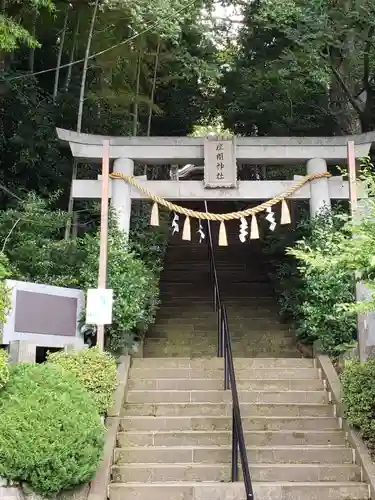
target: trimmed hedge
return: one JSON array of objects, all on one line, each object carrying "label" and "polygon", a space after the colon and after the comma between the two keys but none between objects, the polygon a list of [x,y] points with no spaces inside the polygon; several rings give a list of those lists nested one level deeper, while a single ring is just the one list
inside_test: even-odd
[{"label": "trimmed hedge", "polygon": [[34,365],[21,364],[11,368],[9,381],[0,394],[0,476],[10,480],[23,481],[29,484],[32,489],[46,496],[56,494],[61,491],[87,482],[94,476],[100,461],[104,444],[104,428],[93,400],[74,375],[68,373],[60,367],[49,364]]},{"label": "trimmed hedge", "polygon": [[348,361],[341,376],[343,388],[343,402],[345,407],[348,423],[359,430],[362,436],[368,443],[369,448],[374,452],[375,450],[375,359],[371,358],[366,363],[360,363],[359,360]]},{"label": "trimmed hedge", "polygon": [[3,349],[0,349],[0,389],[5,386],[9,379],[9,373],[8,356],[7,352]]},{"label": "trimmed hedge", "polygon": [[93,398],[100,414],[105,414],[107,410],[111,407],[113,400],[113,394],[117,384],[117,372],[115,359],[108,353],[100,351],[97,346],[92,348],[70,353],[62,351],[49,354],[47,358],[49,362],[60,366],[65,370],[75,375]]}]

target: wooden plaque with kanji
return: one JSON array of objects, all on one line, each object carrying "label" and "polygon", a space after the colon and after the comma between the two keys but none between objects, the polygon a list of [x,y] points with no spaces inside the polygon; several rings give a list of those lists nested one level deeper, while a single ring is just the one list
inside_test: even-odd
[{"label": "wooden plaque with kanji", "polygon": [[205,138],[204,147],[204,154],[205,158],[204,165],[204,182],[205,188],[233,188],[237,187],[237,173],[236,152],[235,137],[225,137],[209,136]]}]

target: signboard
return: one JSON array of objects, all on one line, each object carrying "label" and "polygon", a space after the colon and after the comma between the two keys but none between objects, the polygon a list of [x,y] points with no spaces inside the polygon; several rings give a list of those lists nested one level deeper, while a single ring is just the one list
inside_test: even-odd
[{"label": "signboard", "polygon": [[87,292],[86,319],[86,324],[103,325],[112,324],[113,289],[107,289],[99,288],[97,289],[89,289]]},{"label": "signboard", "polygon": [[204,154],[205,158],[204,167],[204,183],[206,188],[233,188],[237,187],[237,175],[236,152],[235,137],[229,137],[209,136],[205,138],[204,147]]}]

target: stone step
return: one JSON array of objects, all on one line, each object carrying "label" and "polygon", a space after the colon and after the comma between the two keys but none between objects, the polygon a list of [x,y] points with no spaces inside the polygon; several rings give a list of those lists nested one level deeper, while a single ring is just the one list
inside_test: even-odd
[{"label": "stone step", "polygon": [[[204,390],[188,391],[176,390],[172,391],[132,390],[127,393],[127,403],[220,403],[232,403],[232,395],[231,391],[217,390],[212,391]],[[325,390],[317,391],[308,391],[303,391],[240,391],[238,392],[239,401],[245,403],[266,403],[270,404],[279,403],[287,404],[292,403],[298,403],[321,404],[328,403],[328,394]]]},{"label": "stone step", "polygon": [[[259,308],[270,307],[272,310],[276,310],[277,299],[272,296],[250,296],[246,295],[242,296],[237,294],[233,295],[223,292],[222,293],[225,304],[228,308],[234,307],[239,308],[248,307],[253,309],[255,305],[259,305]],[[167,307],[181,308],[181,306],[195,304],[199,307],[203,307],[208,309],[213,307],[213,291],[211,290],[209,294],[207,291],[207,296],[203,296],[198,298],[194,295],[192,296],[190,301],[186,301],[188,296],[178,295],[168,297],[168,304],[165,304],[167,298],[161,293],[162,307],[169,306]]]},{"label": "stone step", "polygon": [[150,358],[157,358],[161,356],[165,356],[175,358],[190,356],[192,358],[200,358],[204,355],[211,356],[215,355],[217,350],[213,342],[209,345],[200,346],[196,345],[190,345],[183,347],[181,347],[175,344],[175,341],[168,341],[168,345],[163,346],[158,346],[154,344],[150,346],[150,342],[146,339],[143,352],[145,357]]},{"label": "stone step", "polygon": [[[191,326],[175,326],[171,320],[170,325],[160,328],[156,323],[153,333],[157,333],[158,337],[154,336],[149,338],[156,338],[163,339],[171,337],[169,336],[179,337],[186,340],[186,344],[191,343],[192,340],[203,342],[208,340],[211,342],[213,338],[217,338],[217,326],[205,326],[198,324],[191,323]],[[250,330],[247,328],[236,328],[236,325],[231,323],[229,319],[230,327],[230,335],[232,340],[245,339],[252,340],[257,342],[263,339],[271,341],[284,339],[284,343],[288,342],[295,342],[296,337],[293,331],[289,330],[287,327],[283,328],[278,327],[272,328],[265,328],[261,330]],[[209,334],[214,334],[208,339],[206,338]],[[207,333],[207,335],[199,336],[202,333]],[[266,359],[271,356],[265,355]]]},{"label": "stone step", "polygon": [[[201,390],[219,390],[223,389],[223,377],[216,379],[154,379],[150,380],[142,379],[133,379],[129,380],[128,390],[157,390],[162,391],[177,390],[188,391]],[[281,380],[277,379],[271,380],[262,380],[240,379],[236,383],[238,390],[260,391],[261,390],[288,391],[296,391],[301,390],[314,391],[323,389],[323,382],[319,379],[301,379]]]},{"label": "stone step", "polygon": [[[151,328],[151,331],[158,333],[162,339],[171,330],[192,336],[195,331],[217,331],[217,322],[216,318],[208,321],[193,317],[193,318],[180,319],[170,318],[164,321],[157,319],[155,323]],[[261,320],[254,320],[254,325],[250,320],[233,320],[229,318],[229,325],[231,337],[235,337],[239,335],[251,337],[261,337],[266,334],[271,335],[276,335],[279,333],[287,334],[291,331],[288,325],[284,325],[276,322],[272,323]]]},{"label": "stone step", "polygon": [[[205,280],[196,280],[198,281],[182,282],[160,282],[160,290],[163,295],[172,293],[181,294],[186,296],[189,294],[197,298],[211,292],[213,288],[213,284]],[[253,297],[262,296],[267,297],[274,293],[273,288],[268,283],[248,282],[244,280],[241,282],[225,282],[221,287],[223,295],[224,294],[232,290],[238,293],[239,296],[246,296],[248,295]],[[201,285],[199,289],[197,289],[197,284]]]},{"label": "stone step", "polygon": [[[160,325],[157,323],[153,326],[146,338],[150,339],[161,339],[160,346],[162,346],[163,339],[174,338],[178,345],[190,345],[198,342],[202,344],[207,343],[212,344],[212,339],[216,339],[217,335],[217,325],[205,325],[192,323],[184,325],[175,325],[171,320],[168,325]],[[245,340],[257,342],[264,340],[269,340],[273,343],[279,339],[285,344],[290,343],[296,343],[294,334],[286,328],[274,327],[269,327],[262,330],[249,330],[249,328],[242,328],[230,323],[230,333],[232,341],[241,340]]]},{"label": "stone step", "polygon": [[[157,319],[163,319],[168,320],[173,318],[184,321],[194,318],[203,321],[217,320],[217,312],[213,310],[213,308],[210,304],[210,307],[205,309],[191,308],[178,308],[163,306],[157,313]],[[277,312],[273,312],[269,309],[255,309],[243,308],[240,310],[228,309],[228,318],[233,321],[241,320],[246,321],[246,320],[250,321],[254,320],[257,321],[262,320],[273,323],[283,324],[280,317]]]},{"label": "stone step", "polygon": [[[268,314],[272,313],[278,315],[278,308],[277,303],[273,298],[258,303],[245,298],[241,301],[230,303],[231,304],[225,303],[229,315],[233,315],[237,314],[240,316],[248,314],[250,315],[255,314]],[[179,313],[188,315],[196,313],[200,315],[205,314],[210,314],[215,313],[214,308],[213,295],[205,302],[193,301],[195,302],[183,302],[183,297],[178,299],[180,303],[174,304],[171,302],[167,304],[163,304],[158,313],[172,313],[174,314]]]},{"label": "stone step", "polygon": [[[227,446],[231,445],[232,439],[232,435],[231,431],[181,431],[177,432],[171,431],[158,431],[154,432],[150,431],[126,431],[118,434],[118,447],[132,447],[141,446],[157,447],[164,446],[171,447],[178,446]],[[346,443],[344,432],[340,430],[326,431],[317,430],[304,432],[294,430],[288,431],[250,431],[245,432],[245,438],[248,446],[269,446],[324,445],[328,446],[335,445],[345,445]]]},{"label": "stone step", "polygon": [[[251,300],[255,301],[268,300],[276,300],[274,290],[259,290],[255,287],[245,286],[240,287],[236,286],[231,287],[226,287],[222,294],[222,299],[225,303],[229,299],[236,302],[239,300]],[[161,288],[160,293],[163,301],[171,301],[176,302],[178,299],[196,301],[206,301],[211,299],[211,289],[206,290],[199,284],[190,287],[185,289],[177,289],[171,286]]]},{"label": "stone step", "polygon": [[[112,471],[112,479],[116,482],[130,482],[134,481],[148,483],[152,482],[203,481],[231,482],[231,467],[227,464],[148,464],[128,464],[124,466],[113,466]],[[322,481],[341,482],[361,481],[361,475],[360,466],[349,464],[271,464],[249,464],[252,481],[271,482],[281,481],[296,482],[318,482]]]},{"label": "stone step", "polygon": [[[145,345],[150,351],[154,351],[153,355],[144,354],[145,359],[152,358],[159,358],[163,356],[170,358],[183,358],[188,357],[192,359],[202,358],[202,356],[213,357],[217,354],[217,341],[215,332],[205,331],[197,331],[195,340],[189,341],[186,338],[183,343],[179,344],[180,335],[171,331],[169,336],[164,338],[150,337],[145,339]],[[264,359],[268,357],[273,357],[276,355],[290,359],[295,359],[296,352],[301,359],[302,353],[297,350],[296,342],[282,336],[274,338],[272,342],[265,338],[249,338],[245,336],[232,338],[232,350],[234,356],[240,356],[249,359]],[[207,339],[202,339],[203,334]],[[249,356],[252,351],[254,356]],[[156,355],[159,350],[160,354]]]},{"label": "stone step", "polygon": [[[277,312],[277,299],[272,296],[258,296],[258,297],[246,295],[242,296],[235,294],[222,293],[222,300],[228,311],[235,309],[239,310],[248,308],[250,310],[259,306],[259,310],[264,310],[268,309],[274,313]],[[162,310],[170,308],[177,312],[186,308],[191,308],[193,304],[202,309],[210,312],[213,308],[213,293],[207,293],[207,295],[199,298],[194,296],[186,295],[187,296],[177,295],[173,296],[169,295],[168,297],[160,293],[161,305]]]},{"label": "stone step", "polygon": [[[183,358],[188,356],[192,359],[199,359],[204,355],[214,357],[217,353],[217,341],[214,332],[197,332],[197,340],[189,342],[186,340],[180,346],[179,341],[180,335],[176,335],[171,332],[169,337],[161,339],[154,337],[146,338],[144,345],[147,350],[144,355],[146,359],[151,358],[158,358],[161,356],[165,356],[169,358]],[[282,338],[276,338],[271,342],[266,339],[249,339],[245,336],[232,339],[232,347],[233,355],[240,355],[249,359],[258,357],[263,359],[268,355],[273,357],[276,354],[290,359],[301,358],[302,354],[297,350],[296,343]],[[208,340],[201,340],[200,338],[204,333]],[[253,352],[253,356],[249,355]]]},{"label": "stone step", "polygon": [[[243,483],[175,482],[176,483],[114,483],[109,485],[109,500],[123,500],[127,499],[136,500],[181,500],[245,500],[246,496]],[[287,482],[254,483],[254,499],[260,500],[369,500],[369,488],[365,483],[345,482],[318,482],[314,483],[302,482]]]},{"label": "stone step", "polygon": [[[146,338],[144,344],[150,351],[154,351],[153,355],[144,354],[146,360],[148,357],[159,358],[163,356],[170,358],[176,357],[183,358],[188,357],[192,359],[202,358],[202,356],[213,357],[217,354],[217,341],[215,332],[196,330],[196,339],[186,339],[181,344],[179,341],[181,334],[171,331],[168,337],[161,338],[155,337]],[[250,358],[264,358],[277,356],[287,357],[294,360],[297,352],[300,359],[303,355],[297,351],[296,342],[281,335],[277,336],[273,339],[256,337],[248,338],[245,334],[242,337],[238,336],[232,339],[232,348],[234,356],[240,356]],[[196,354],[191,354],[193,350]],[[253,352],[253,356],[248,355]],[[238,349],[240,347],[244,350]]]},{"label": "stone step", "polygon": [[[137,358],[132,361],[132,369],[143,368],[156,368],[160,369],[165,368],[202,369],[224,369],[224,363],[223,358],[214,357],[214,358],[191,359],[185,358],[178,359],[160,358],[149,359],[145,358]],[[303,369],[310,369],[314,368],[314,360],[302,358],[300,359],[274,358],[257,358],[253,359],[245,358],[235,358],[234,361],[235,370],[250,369],[282,368]]]},{"label": "stone step", "polygon": [[[169,271],[162,274],[161,281],[162,285],[168,284],[189,282],[195,284],[199,282],[208,287],[212,285],[212,281],[208,270],[188,265],[190,267],[184,271],[168,270]],[[248,271],[239,269],[227,270],[218,271],[218,276],[220,287],[225,288],[227,285],[239,283],[260,284],[261,286],[266,285],[271,288],[271,285],[268,276],[250,273]]]},{"label": "stone step", "polygon": [[[114,463],[120,465],[130,463],[162,463],[166,464],[181,463],[231,463],[232,455],[231,446],[177,446],[169,448],[164,446],[154,447],[130,447],[116,448],[114,451]],[[262,447],[248,446],[247,449],[248,459],[250,463],[265,463],[269,464],[278,463],[290,464],[294,463],[301,464],[315,463],[326,464],[353,464],[353,451],[350,447],[340,446],[266,446]]]},{"label": "stone step", "polygon": [[[188,262],[174,262],[172,259],[164,263],[165,268],[161,275],[162,281],[167,281],[171,278],[179,277],[182,281],[186,281],[190,279],[192,275],[206,276],[208,281],[211,278],[210,267],[207,262],[197,260]],[[219,279],[222,278],[227,278],[231,279],[234,275],[238,276],[242,279],[245,279],[250,281],[269,282],[269,277],[267,273],[261,270],[253,269],[244,263],[240,262],[232,264],[223,262],[223,263],[217,264],[216,268]]]},{"label": "stone step", "polygon": [[[274,316],[254,317],[250,315],[245,316],[228,314],[228,318],[230,322],[231,327],[235,325],[238,327],[254,330],[271,327],[284,329],[287,325],[281,322],[278,316]],[[193,312],[189,315],[187,314],[183,316],[173,315],[157,315],[157,321],[158,325],[169,325],[172,321],[174,325],[199,324],[203,326],[216,326],[217,322],[217,315],[213,310],[209,315],[201,316],[199,313]]]},{"label": "stone step", "polygon": [[[190,356],[192,358],[200,358],[202,355],[215,356],[217,349],[214,341],[210,345],[203,346],[198,345],[198,346],[192,344],[182,348],[176,345],[174,346],[169,345],[162,348],[155,346],[149,346],[147,340],[144,346],[144,356],[148,358],[156,358],[162,356],[174,357],[175,358]],[[244,339],[239,339],[237,343],[233,342],[232,347],[233,355],[247,356],[249,358],[253,358],[257,356],[264,356],[271,351],[273,356],[276,352],[281,356],[292,358],[297,358],[301,357],[301,353],[296,350],[295,346],[283,346],[255,345],[252,342],[251,345],[244,345]]]},{"label": "stone step", "polygon": [[[193,430],[198,431],[228,431],[232,429],[232,420],[231,416],[193,416],[189,417],[183,416],[138,416],[121,417],[121,431],[189,431]],[[337,418],[332,416],[328,417],[282,417],[268,416],[266,417],[243,417],[242,420],[244,431],[285,431],[304,432],[313,431],[317,429],[329,431],[339,429],[339,423]]]},{"label": "stone step", "polygon": [[[188,379],[200,379],[205,378],[212,379],[223,378],[223,369],[189,368],[160,368],[156,366],[154,367],[146,367],[138,368],[132,367],[130,373],[131,379],[179,379],[183,378]],[[249,379],[258,380],[269,379],[290,380],[295,378],[302,379],[315,379],[320,378],[320,371],[316,368],[283,368],[250,368],[236,369],[236,380]],[[159,358],[143,358],[149,360]]]},{"label": "stone step", "polygon": [[[200,415],[215,416],[228,416],[232,414],[231,404],[221,403],[149,403],[145,404],[129,403],[125,403],[123,410],[122,415],[133,416],[196,416]],[[268,416],[291,417],[307,416],[312,417],[333,417],[334,409],[333,405],[327,404],[290,404],[276,403],[272,404],[262,403],[240,403],[242,416],[251,417]]]}]

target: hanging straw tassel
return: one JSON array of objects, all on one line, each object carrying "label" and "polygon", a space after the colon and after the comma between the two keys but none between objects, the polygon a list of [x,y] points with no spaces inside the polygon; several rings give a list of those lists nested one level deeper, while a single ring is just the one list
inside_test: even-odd
[{"label": "hanging straw tassel", "polygon": [[158,204],[155,202],[153,205],[151,213],[150,225],[153,226],[159,226],[159,213]]},{"label": "hanging straw tassel", "polygon": [[285,199],[282,200],[281,211],[281,217],[280,224],[282,225],[289,224],[291,223],[291,219],[290,212],[289,210],[288,205]]},{"label": "hanging straw tassel", "polygon": [[224,221],[221,221],[219,229],[219,240],[218,242],[219,246],[228,246],[228,244],[226,230]]},{"label": "hanging straw tassel", "polygon": [[257,220],[256,215],[252,215],[251,221],[251,225],[250,240],[260,239],[259,238],[259,231],[258,224]]},{"label": "hanging straw tassel", "polygon": [[186,216],[183,228],[182,240],[191,241],[191,229],[190,220],[189,216]]}]

